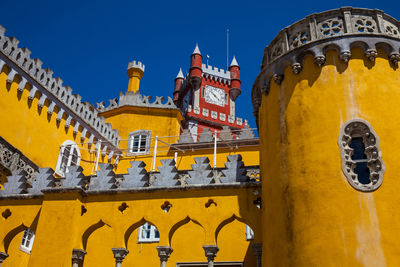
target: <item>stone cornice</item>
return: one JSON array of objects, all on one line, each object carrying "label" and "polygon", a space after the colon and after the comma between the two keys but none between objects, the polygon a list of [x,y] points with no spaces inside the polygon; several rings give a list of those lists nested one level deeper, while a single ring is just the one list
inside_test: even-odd
[{"label": "stone cornice", "polygon": [[19,41],[13,37],[8,37],[4,35],[5,29],[0,26],[0,72],[6,64],[10,70],[7,77],[7,83],[18,82],[18,90],[21,92],[25,90],[29,90],[29,94],[28,98],[32,100],[39,95],[38,105],[40,109],[49,101],[49,106],[47,111],[50,116],[57,106],[57,121],[61,121],[66,116],[66,120],[65,127],[74,127],[74,134],[81,130],[82,134],[81,136],[82,142],[87,136],[92,143],[95,138],[102,141],[102,145],[109,154],[112,150],[114,156],[121,153],[118,147],[119,138],[119,134],[117,130],[113,129],[111,124],[105,123],[105,119],[101,117],[92,105],[86,102],[81,102],[81,96],[76,94],[72,95],[72,90],[69,86],[64,86],[62,79],[58,77],[52,78],[53,71],[47,68],[42,68],[42,62],[38,59],[30,59],[31,52],[26,48],[18,48]]},{"label": "stone cornice", "polygon": [[373,10],[357,8],[345,7],[338,9],[311,15],[282,30],[266,48],[264,52],[263,63],[261,67],[261,71],[254,84],[252,90],[253,113],[258,125],[258,110],[261,103],[261,95],[269,93],[270,84],[271,80],[280,85],[284,78],[283,74],[286,67],[291,67],[293,74],[299,74],[302,70],[302,62],[305,56],[312,54],[315,64],[320,67],[324,66],[327,51],[334,50],[338,52],[340,60],[347,63],[351,57],[351,49],[354,47],[359,47],[363,49],[366,58],[373,62],[378,54],[376,49],[381,49],[386,53],[391,65],[397,69],[400,58],[400,22],[379,10]]}]

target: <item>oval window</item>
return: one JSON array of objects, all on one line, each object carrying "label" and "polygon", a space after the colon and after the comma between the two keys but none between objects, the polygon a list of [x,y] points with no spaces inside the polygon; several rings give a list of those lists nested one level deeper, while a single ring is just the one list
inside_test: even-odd
[{"label": "oval window", "polygon": [[344,174],[351,185],[356,189],[362,191],[374,191],[381,185],[384,171],[384,165],[382,159],[381,152],[379,148],[379,139],[369,123],[364,120],[358,119],[357,119],[346,122],[342,127],[338,143],[341,151],[342,163],[342,169]]}]

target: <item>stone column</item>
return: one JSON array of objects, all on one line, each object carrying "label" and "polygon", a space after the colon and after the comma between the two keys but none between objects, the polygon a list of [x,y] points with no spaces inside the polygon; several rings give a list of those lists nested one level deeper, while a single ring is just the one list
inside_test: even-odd
[{"label": "stone column", "polygon": [[83,266],[84,258],[86,254],[86,251],[82,249],[73,249],[72,254],[72,267],[78,267]]},{"label": "stone column", "polygon": [[256,257],[257,263],[257,267],[261,267],[262,265],[262,243],[252,243],[253,251],[254,249],[254,254]]},{"label": "stone column", "polygon": [[169,246],[157,246],[158,255],[160,258],[160,267],[166,267],[166,264],[169,257],[173,251],[173,249]]},{"label": "stone column", "polygon": [[205,256],[207,257],[208,265],[208,267],[213,267],[214,265],[214,258],[215,258],[217,253],[219,250],[219,248],[215,245],[203,245],[203,248],[205,252]]},{"label": "stone column", "polygon": [[122,266],[122,262],[126,256],[129,252],[127,249],[123,248],[112,248],[112,252],[113,252],[116,263],[115,267],[120,267]]},{"label": "stone column", "polygon": [[3,252],[0,252],[0,266],[1,264],[8,256],[9,255]]}]

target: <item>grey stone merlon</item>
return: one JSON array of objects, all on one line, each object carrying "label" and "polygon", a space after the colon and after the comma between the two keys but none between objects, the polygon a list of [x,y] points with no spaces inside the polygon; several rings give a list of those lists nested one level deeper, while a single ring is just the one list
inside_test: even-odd
[{"label": "grey stone merlon", "polygon": [[183,129],[183,130],[179,138],[178,143],[193,143],[194,141],[189,129]]},{"label": "grey stone merlon", "polygon": [[219,179],[221,179],[223,183],[242,182],[246,182],[250,179],[244,174],[246,173],[246,169],[244,168],[244,164],[242,160],[242,156],[239,154],[235,155],[229,155],[227,156],[228,162],[225,163],[225,165],[226,169],[223,169],[222,172],[223,173],[225,177],[221,178]]},{"label": "grey stone merlon", "polygon": [[208,78],[217,81],[222,82],[226,84],[230,84],[230,71],[222,69],[216,68],[218,67],[213,67],[210,65],[208,65],[202,64],[202,70],[203,74],[202,75],[206,78]]},{"label": "grey stone merlon", "polygon": [[0,195],[10,195],[27,193],[29,191],[27,190],[28,186],[26,176],[26,172],[23,170],[16,170],[11,176],[7,176],[7,182],[4,183],[4,189],[0,191]]},{"label": "grey stone merlon", "polygon": [[146,164],[142,161],[130,161],[131,167],[132,168],[128,168],[128,174],[124,175],[123,176],[124,180],[120,183],[120,188],[130,188],[143,187],[146,185],[148,185],[149,179],[147,172],[145,168]]},{"label": "grey stone merlon", "polygon": [[[299,74],[302,70],[302,63],[305,56],[311,54],[314,58],[314,63],[319,67],[324,66],[327,51],[334,50],[338,52],[340,60],[347,63],[351,57],[351,48],[355,47],[359,47],[364,50],[365,57],[369,60],[373,62],[377,54],[377,48],[382,49],[386,54],[391,64],[397,67],[400,56],[400,22],[379,10],[374,10],[348,7],[344,7],[339,9],[331,10],[316,14],[313,14],[287,27],[281,31],[265,49],[261,71],[254,84],[252,90],[253,113],[257,122],[258,110],[261,103],[261,98],[263,94],[268,94],[271,80],[274,80],[278,85],[282,82],[282,75],[287,67],[291,68],[294,74]],[[279,79],[273,78],[281,76]]]},{"label": "grey stone merlon", "polygon": [[249,139],[253,139],[255,136],[253,131],[248,124],[245,124],[242,130],[240,131],[238,135],[238,139],[242,140]]},{"label": "grey stone merlon", "polygon": [[210,130],[209,128],[205,128],[201,133],[200,135],[199,142],[209,142],[213,141],[213,134]]},{"label": "grey stone merlon", "polygon": [[213,173],[209,161],[208,157],[195,157],[194,159],[196,163],[191,165],[192,169],[192,170],[187,171],[190,177],[190,179],[185,179],[188,184],[188,185],[201,184],[210,184],[210,181],[211,183],[213,177]]},{"label": "grey stone merlon", "polygon": [[112,189],[117,187],[116,183],[115,174],[113,171],[113,165],[108,163],[103,163],[99,164],[100,170],[96,170],[96,176],[92,177],[90,181],[89,188],[89,190],[105,190]]},{"label": "grey stone merlon", "polygon": [[167,102],[163,103],[165,98],[162,95],[161,97],[157,96],[156,97],[155,101],[151,103],[152,96],[145,96],[140,94],[140,92],[131,92],[129,91],[125,94],[121,93],[119,99],[115,98],[110,100],[110,105],[105,108],[104,102],[97,103],[97,110],[100,112],[108,111],[122,106],[130,106],[147,107],[162,108],[173,109],[177,109],[177,108],[172,99],[173,98],[167,97]]},{"label": "grey stone merlon", "polygon": [[65,173],[65,178],[62,178],[62,187],[65,188],[74,188],[78,187],[84,189],[85,189],[87,184],[88,184],[88,180],[83,173],[83,168],[79,166],[69,166],[68,168],[68,172]]},{"label": "grey stone merlon", "polygon": [[68,115],[74,122],[69,125],[74,125],[78,122],[83,129],[89,130],[97,139],[101,140],[105,143],[109,143],[109,147],[112,147],[112,150],[119,151],[118,145],[119,137],[118,131],[112,128],[111,124],[106,124],[104,118],[98,115],[97,110],[93,108],[90,104],[81,102],[81,96],[72,93],[72,89],[68,86],[64,86],[61,78],[53,77],[53,71],[47,68],[42,67],[42,62],[38,59],[32,59],[30,56],[31,52],[27,49],[18,47],[19,41],[13,37],[8,37],[4,35],[5,31],[3,27],[0,33],[0,66],[6,65],[11,69],[7,78],[8,82],[16,81],[15,76],[20,77],[18,84],[18,90],[22,91],[29,88],[26,84],[30,84],[29,98],[32,99],[37,96],[40,97],[38,104],[39,108],[44,105],[45,101],[48,100],[49,104],[48,114],[51,115],[54,111],[56,106]]},{"label": "grey stone merlon", "polygon": [[230,126],[223,126],[223,128],[220,132],[220,135],[219,136],[221,140],[226,141],[230,140],[234,140],[234,135],[233,137],[232,130],[228,127]]},{"label": "grey stone merlon", "polygon": [[160,172],[155,174],[155,180],[152,184],[152,186],[173,186],[177,185],[178,181],[178,177],[179,177],[177,169],[175,166],[175,160],[173,159],[164,159],[160,161],[162,162],[160,163],[163,165],[158,167],[159,171]]},{"label": "grey stone merlon", "polygon": [[31,188],[28,188],[28,192],[31,194],[42,194],[41,190],[50,188],[54,188],[56,184],[55,182],[54,171],[52,168],[39,168],[39,172],[32,180],[31,184]]}]

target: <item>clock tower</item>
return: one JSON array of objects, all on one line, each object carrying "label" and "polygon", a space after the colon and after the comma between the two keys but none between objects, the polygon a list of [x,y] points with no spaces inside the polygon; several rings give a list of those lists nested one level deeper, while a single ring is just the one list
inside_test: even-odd
[{"label": "clock tower", "polygon": [[190,70],[188,74],[184,75],[181,68],[175,80],[175,87],[173,95],[175,104],[180,108],[184,117],[182,124],[183,129],[189,129],[192,135],[194,140],[198,140],[201,133],[208,127],[212,132],[217,131],[221,131],[224,126],[228,126],[233,131],[242,129],[247,122],[235,117],[235,102],[241,91],[240,68],[235,57],[234,57],[228,71],[202,63],[202,56],[197,44],[191,56]]}]

